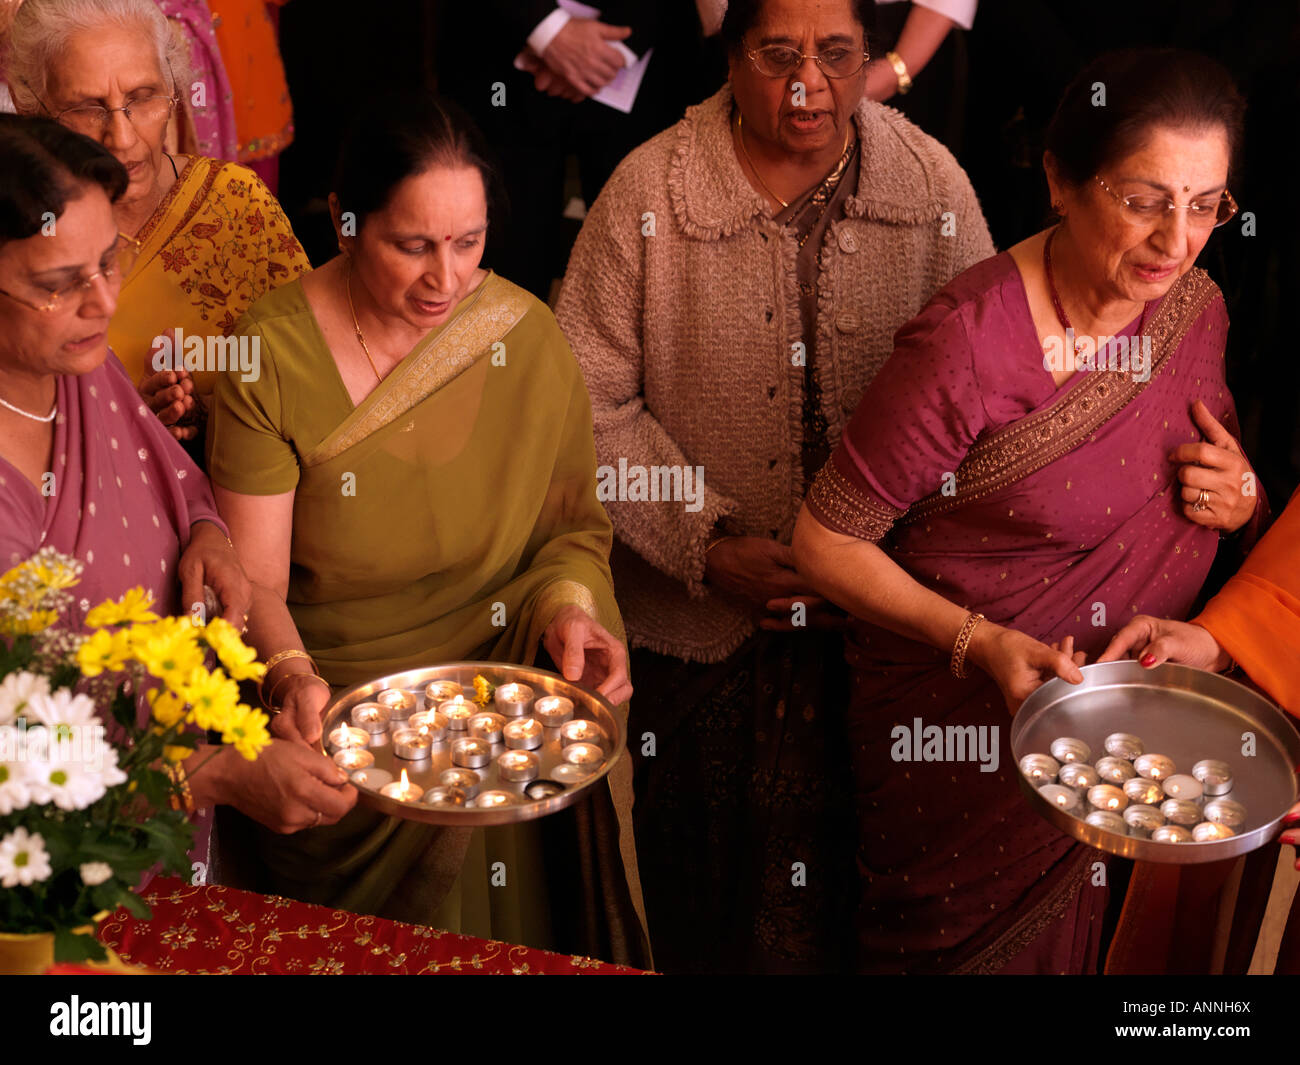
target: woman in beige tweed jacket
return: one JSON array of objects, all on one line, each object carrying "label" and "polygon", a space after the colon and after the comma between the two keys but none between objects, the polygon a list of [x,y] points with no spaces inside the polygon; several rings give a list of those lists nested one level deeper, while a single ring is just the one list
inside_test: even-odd
[{"label": "woman in beige tweed jacket", "polygon": [[863,99],[864,68],[849,76],[828,76],[811,53],[831,54],[847,70],[845,39],[862,54],[864,3],[732,2],[721,33],[731,55],[729,84],[623,160],[593,206],[573,251],[556,314],[582,366],[592,399],[601,488],[618,539],[612,564],[633,654],[631,738],[638,763],[637,836],[656,960],[665,970],[844,969],[854,884],[847,762],[837,746],[847,686],[836,616],[798,578],[788,546],[803,495],[874,374],[891,353],[893,334],[947,281],[994,250],[970,181],[947,151],[896,112]]}]

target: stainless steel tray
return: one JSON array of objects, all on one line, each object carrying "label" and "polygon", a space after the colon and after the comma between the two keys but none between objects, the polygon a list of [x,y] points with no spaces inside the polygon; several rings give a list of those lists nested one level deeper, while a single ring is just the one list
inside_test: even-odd
[{"label": "stainless steel tray", "polygon": [[[1141,861],[1188,864],[1222,860],[1250,852],[1275,838],[1283,816],[1298,799],[1296,767],[1300,765],[1300,736],[1286,714],[1254,690],[1214,673],[1167,663],[1148,670],[1131,660],[1083,666],[1084,683],[1076,686],[1056,678],[1037,689],[1016,713],[1009,738],[1022,790],[1034,810],[1065,833],[1106,852]],[[1047,751],[1053,738],[1075,736],[1092,746],[1095,760],[1107,734],[1124,731],[1141,737],[1147,750],[1172,757],[1180,773],[1188,773],[1196,761],[1213,758],[1228,762],[1234,774],[1234,789],[1226,796],[1247,806],[1247,819],[1239,835],[1220,841],[1165,843],[1113,833],[1063,812],[1047,801],[1017,767],[1025,754]],[[1255,756],[1242,755],[1244,732],[1255,735]]]},{"label": "stainless steel tray", "polygon": [[[525,796],[526,784],[501,780],[496,759],[507,750],[501,743],[492,744],[491,762],[479,771],[481,791],[497,789],[511,792],[520,801],[514,805],[480,809],[472,807],[438,807],[396,800],[356,781],[359,804],[396,817],[429,824],[477,827],[517,823],[549,815],[575,803],[593,788],[605,786],[606,777],[626,749],[626,733],[621,719],[602,695],[572,683],[555,673],[532,667],[494,662],[456,662],[393,674],[355,685],[336,694],[325,708],[322,745],[328,756],[328,734],[341,723],[349,723],[352,708],[391,688],[412,692],[417,698],[416,712],[425,709],[423,688],[433,680],[452,680],[461,684],[470,698],[475,675],[481,675],[495,686],[515,682],[532,686],[535,698],[558,694],[573,701],[573,718],[590,720],[601,726],[608,740],[603,746],[606,760],[590,777],[566,785],[559,793],[536,801]],[[395,756],[389,731],[365,748],[376,759],[373,768],[391,772],[396,779],[405,767],[409,780],[427,789],[438,784],[441,773],[452,767],[450,740],[433,745],[430,759],[414,762]],[[532,751],[542,760],[538,780],[548,780],[554,768],[562,762],[560,728],[546,727],[542,746]]]}]

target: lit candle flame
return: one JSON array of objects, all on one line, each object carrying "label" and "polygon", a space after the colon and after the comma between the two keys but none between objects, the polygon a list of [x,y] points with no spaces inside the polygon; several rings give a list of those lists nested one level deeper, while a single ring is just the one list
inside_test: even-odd
[{"label": "lit candle flame", "polygon": [[403,792],[408,791],[410,787],[407,770],[404,767],[401,771],[401,788]]}]

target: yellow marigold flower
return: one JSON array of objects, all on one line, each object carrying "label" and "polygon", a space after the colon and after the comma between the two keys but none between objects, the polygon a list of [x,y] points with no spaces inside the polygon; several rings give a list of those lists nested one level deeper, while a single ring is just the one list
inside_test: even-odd
[{"label": "yellow marigold flower", "polygon": [[114,672],[121,670],[132,656],[132,648],[128,633],[122,630],[111,631],[101,628],[83,641],[77,652],[77,663],[82,674],[88,677],[94,677],[105,671]]},{"label": "yellow marigold flower", "polygon": [[129,590],[118,601],[107,600],[91,609],[86,618],[86,626],[93,628],[126,624],[155,622],[160,619],[150,608],[154,602],[152,594],[138,586]]},{"label": "yellow marigold flower", "polygon": [[473,680],[475,692],[474,702],[481,706],[486,707],[494,691],[494,687],[485,677],[480,674],[476,674]]},{"label": "yellow marigold flower", "polygon": [[147,699],[151,707],[154,718],[164,730],[172,728],[183,720],[186,715],[186,703],[172,691],[152,689],[147,694]]},{"label": "yellow marigold flower", "polygon": [[265,665],[256,661],[257,651],[246,645],[237,629],[223,618],[217,617],[208,623],[204,631],[205,640],[216,652],[220,661],[231,677],[237,680],[261,680],[266,671]]},{"label": "yellow marigold flower", "polygon": [[266,727],[268,720],[267,715],[242,704],[235,707],[222,731],[222,740],[232,745],[245,759],[255,760],[259,752],[271,742]]},{"label": "yellow marigold flower", "polygon": [[191,706],[190,718],[202,729],[224,731],[231,716],[239,704],[238,686],[219,669],[212,671],[200,666],[191,670],[181,684],[171,685],[178,696]]}]

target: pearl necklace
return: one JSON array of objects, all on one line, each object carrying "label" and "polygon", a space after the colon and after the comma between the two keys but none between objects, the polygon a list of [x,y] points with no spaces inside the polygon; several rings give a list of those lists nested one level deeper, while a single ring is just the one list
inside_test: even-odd
[{"label": "pearl necklace", "polygon": [[48,423],[53,421],[57,413],[57,400],[51,409],[48,415],[37,415],[11,404],[0,397],[0,405],[11,411],[31,420],[42,423]]}]

